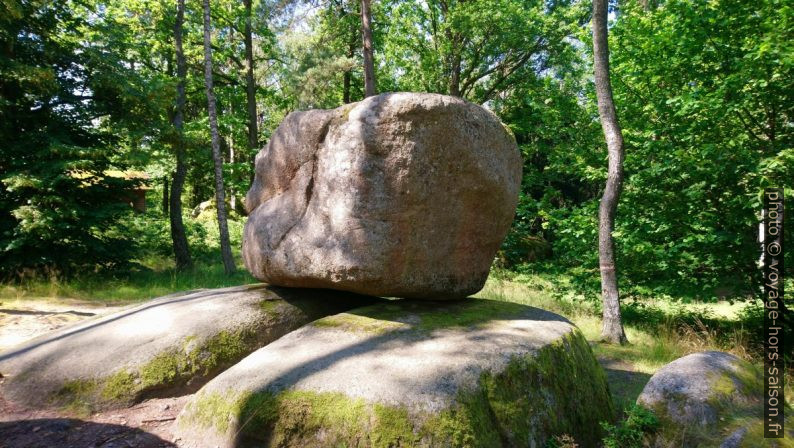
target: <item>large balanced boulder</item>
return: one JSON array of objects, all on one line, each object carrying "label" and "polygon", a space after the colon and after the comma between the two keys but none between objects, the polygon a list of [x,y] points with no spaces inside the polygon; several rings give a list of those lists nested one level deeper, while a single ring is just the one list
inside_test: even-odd
[{"label": "large balanced boulder", "polygon": [[366,304],[377,300],[352,294],[321,290],[293,290],[256,285],[201,291],[164,297],[96,320],[90,320],[47,334],[0,354],[0,373],[4,378],[1,390],[5,398],[28,407],[60,407],[79,412],[124,406],[147,397],[172,395],[197,389],[212,377],[258,348],[315,319]]},{"label": "large balanced boulder", "polygon": [[654,437],[653,447],[753,447],[776,446],[776,439],[764,439],[762,399],[763,395],[763,373],[751,364],[730,354],[717,351],[706,351],[685,356],[666,365],[653,375],[638,398],[637,403],[654,411],[661,425]]},{"label": "large balanced boulder", "polygon": [[495,255],[512,222],[518,198],[522,164],[515,140],[495,116],[487,110],[457,98],[435,94],[395,93],[379,95],[332,110],[313,110],[290,113],[273,134],[267,146],[256,157],[256,176],[245,203],[249,216],[244,232],[243,255],[247,268],[260,280],[283,286],[332,288],[379,296],[446,299],[464,297],[481,289]]},{"label": "large balanced boulder", "polygon": [[544,446],[554,436],[568,434],[584,447],[596,446],[600,436],[599,422],[612,420],[612,405],[604,374],[578,328],[557,314],[517,304],[480,299],[466,299],[458,302],[394,301],[361,308],[315,321],[255,352],[205,385],[186,405],[176,422],[177,436],[184,447],[276,446],[281,447],[451,447]]}]

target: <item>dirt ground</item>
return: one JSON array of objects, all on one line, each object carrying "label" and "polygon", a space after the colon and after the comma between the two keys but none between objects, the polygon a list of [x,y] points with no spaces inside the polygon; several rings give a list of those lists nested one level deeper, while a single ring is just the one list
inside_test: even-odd
[{"label": "dirt ground", "polygon": [[[128,408],[100,413],[85,417],[70,416],[55,410],[27,410],[7,401],[0,394],[0,448],[84,448],[88,447],[119,448],[133,447],[138,448],[176,447],[171,429],[175,419],[190,396],[149,400]],[[85,319],[93,318],[117,311],[123,307],[116,306],[98,307],[76,303],[59,304],[33,301],[0,304],[0,352],[36,336]]]},{"label": "dirt ground", "polygon": [[91,447],[114,448],[130,447],[143,448],[176,447],[172,432],[173,423],[189,396],[148,400],[127,409],[115,410],[96,414],[82,418],[71,417],[53,410],[33,411],[22,409],[0,397],[0,448],[84,448]]}]

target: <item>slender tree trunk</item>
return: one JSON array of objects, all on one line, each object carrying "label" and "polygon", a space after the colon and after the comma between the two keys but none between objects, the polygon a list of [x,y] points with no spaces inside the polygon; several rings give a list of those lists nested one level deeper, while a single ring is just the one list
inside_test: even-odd
[{"label": "slender tree trunk", "polygon": [[450,70],[450,75],[448,91],[450,96],[460,97],[461,94],[460,89],[461,63],[461,49],[459,43],[461,39],[459,34],[452,35],[451,31],[447,30],[447,37],[452,45],[452,53],[449,58]]},{"label": "slender tree trunk", "polygon": [[255,157],[259,146],[258,141],[256,96],[256,88],[254,76],[254,64],[252,34],[252,0],[244,0],[245,14],[244,43],[245,49],[246,71],[246,100],[248,120],[248,148],[251,154],[251,174],[250,179],[252,183],[255,170]]},{"label": "slender tree trunk", "polygon": [[593,44],[595,84],[599,114],[608,149],[608,172],[606,184],[599,210],[599,257],[602,288],[603,313],[602,337],[606,342],[622,344],[627,342],[621,319],[619,297],[613,239],[612,234],[623,178],[624,143],[613,100],[609,70],[609,54],[607,34],[607,14],[608,0],[594,0],[592,25],[593,31]]},{"label": "slender tree trunk", "polygon": [[177,87],[176,110],[172,121],[176,131],[175,147],[176,167],[171,184],[169,219],[176,267],[177,271],[191,268],[193,264],[182,218],[182,193],[187,172],[187,165],[185,161],[185,146],[183,133],[184,107],[186,102],[185,83],[187,70],[185,57],[182,44],[185,5],[184,0],[177,0],[177,15],[174,28],[174,36],[177,66]]},{"label": "slender tree trunk", "polygon": [[452,63],[450,80],[449,87],[449,93],[451,96],[460,97],[460,86],[461,64],[461,60],[460,53],[456,53],[452,58]]},{"label": "slender tree trunk", "polygon": [[[345,71],[343,75],[343,101],[346,105],[351,102],[351,89],[352,73],[352,69]],[[355,49],[355,40],[353,40],[348,47],[348,51],[347,56],[352,59],[354,55]]]},{"label": "slender tree trunk", "polygon": [[167,176],[163,178],[163,187],[162,208],[162,212],[164,216],[169,215],[169,180]]},{"label": "slender tree trunk", "polygon": [[[234,141],[231,131],[228,136],[221,136],[220,142],[221,144],[220,148],[222,156],[222,163],[230,164],[227,171],[227,174],[224,178],[224,185],[227,189],[225,192],[225,196],[229,202],[227,210],[227,214],[235,210],[235,197],[236,191],[234,187],[234,182],[236,177],[236,173],[234,167],[235,160]],[[221,112],[230,115],[228,116],[233,116],[234,112],[233,108],[231,107],[225,112]]]},{"label": "slender tree trunk", "polygon": [[[346,105],[352,101],[351,93],[352,75],[352,66],[351,69],[344,72],[343,79],[343,101]],[[349,39],[347,47],[347,57],[353,60],[357,46],[358,35],[356,26],[351,26]],[[343,10],[339,12],[341,18],[348,14],[348,13]]]},{"label": "slender tree trunk", "polygon": [[363,47],[365,94],[365,98],[376,95],[376,82],[374,66],[371,26],[371,21],[370,0],[361,0],[361,12]]},{"label": "slender tree trunk", "polygon": [[[230,164],[228,176],[225,183],[228,189],[229,208],[227,212],[236,210],[236,195],[235,182],[237,173],[234,167],[236,162],[235,158],[234,141],[233,131],[232,133],[231,129],[229,133],[225,138],[221,140],[222,144],[221,150],[226,156],[226,162]],[[233,102],[229,101],[227,113],[230,116],[234,116],[234,107]]]},{"label": "slender tree trunk", "polygon": [[220,148],[220,139],[217,120],[217,109],[213,86],[211,41],[210,5],[209,0],[203,0],[204,61],[206,92],[208,103],[208,112],[210,127],[212,152],[214,164],[216,205],[222,258],[225,272],[229,275],[236,270],[231,250],[228,230],[222,167],[223,163]]},{"label": "slender tree trunk", "polygon": [[343,104],[347,104],[351,102],[350,90],[351,86],[351,74],[350,70],[344,72],[343,77]]}]

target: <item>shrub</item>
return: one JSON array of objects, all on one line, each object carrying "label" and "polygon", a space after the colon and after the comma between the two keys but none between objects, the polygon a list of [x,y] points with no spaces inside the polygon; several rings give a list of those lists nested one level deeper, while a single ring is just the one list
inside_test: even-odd
[{"label": "shrub", "polygon": [[607,435],[603,440],[603,446],[606,448],[643,448],[646,437],[651,434],[657,429],[659,424],[658,420],[652,412],[643,407],[638,405],[634,405],[626,411],[625,418],[615,425],[603,421],[601,425]]}]

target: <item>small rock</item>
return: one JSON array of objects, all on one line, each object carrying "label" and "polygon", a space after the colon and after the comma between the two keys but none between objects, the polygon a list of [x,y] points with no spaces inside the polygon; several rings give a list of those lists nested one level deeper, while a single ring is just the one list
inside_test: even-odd
[{"label": "small rock", "polygon": [[727,438],[722,442],[719,448],[739,448],[741,445],[744,438],[748,431],[747,427],[742,427],[734,432]]},{"label": "small rock", "polygon": [[[637,403],[649,408],[658,416],[662,426],[656,435],[655,446],[717,446],[722,443],[725,448],[738,446],[747,432],[735,427],[747,424],[745,416],[762,416],[761,397],[763,390],[761,373],[751,364],[727,353],[716,351],[707,351],[684,356],[664,366],[652,376],[638,398]],[[763,425],[761,418],[757,417],[757,425]],[[746,446],[758,446],[754,441]],[[725,433],[732,435],[725,440]]]},{"label": "small rock", "polygon": [[726,417],[720,415],[714,404],[722,400],[745,400],[747,391],[743,383],[746,379],[746,371],[752,372],[752,365],[730,354],[716,351],[709,351],[687,355],[664,366],[652,376],[638,398],[638,403],[662,413],[674,421],[681,424],[709,425]]}]

